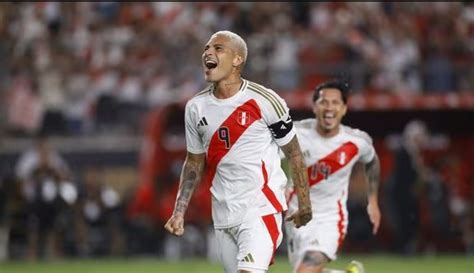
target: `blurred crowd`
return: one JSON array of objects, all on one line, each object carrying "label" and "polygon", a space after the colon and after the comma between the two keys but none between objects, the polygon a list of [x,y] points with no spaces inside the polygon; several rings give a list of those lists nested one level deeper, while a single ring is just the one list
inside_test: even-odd
[{"label": "blurred crowd", "polygon": [[109,185],[105,182],[102,174],[104,169],[100,167],[92,167],[82,170],[82,176],[77,174],[78,168],[65,160],[64,156],[55,149],[47,136],[41,134],[35,138],[30,147],[20,153],[13,165],[13,170],[5,172],[5,165],[10,165],[3,161],[0,179],[0,260],[21,258],[30,260],[45,259],[54,259],[72,255],[79,257],[98,256],[116,254],[119,248],[123,251],[123,245],[126,237],[123,235],[125,214],[123,210],[123,201],[117,188]]},{"label": "blurred crowd", "polygon": [[78,135],[112,130],[136,134],[143,113],[152,108],[183,101],[204,86],[200,62],[203,45],[214,31],[225,29],[235,31],[245,38],[249,47],[249,60],[244,76],[262,83],[280,92],[292,92],[312,89],[316,83],[331,77],[343,75],[349,78],[355,91],[371,93],[420,94],[425,93],[470,92],[474,87],[474,4],[465,2],[403,3],[350,2],[238,3],[214,3],[148,2],[144,3],[98,2],[45,2],[23,3],[0,3],[0,109],[1,113],[0,126],[11,134],[28,134],[46,128],[50,133]]}]

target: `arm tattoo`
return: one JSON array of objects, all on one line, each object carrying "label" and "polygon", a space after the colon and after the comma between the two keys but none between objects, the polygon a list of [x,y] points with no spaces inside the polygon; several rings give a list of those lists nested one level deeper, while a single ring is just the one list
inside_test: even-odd
[{"label": "arm tattoo", "polygon": [[309,203],[309,188],[307,180],[307,176],[306,167],[304,160],[297,137],[295,136],[289,143],[281,147],[285,155],[288,160],[288,164],[290,168],[292,178],[295,189],[300,201],[305,200]]},{"label": "arm tattoo", "polygon": [[190,201],[193,192],[196,186],[199,182],[201,178],[204,164],[198,161],[187,160],[183,167],[179,189],[175,207],[173,214],[179,213],[184,215]]},{"label": "arm tattoo", "polygon": [[379,159],[377,155],[376,154],[374,158],[372,161],[365,165],[365,168],[368,179],[369,185],[369,194],[374,193],[376,193],[378,190],[380,178],[380,164]]}]

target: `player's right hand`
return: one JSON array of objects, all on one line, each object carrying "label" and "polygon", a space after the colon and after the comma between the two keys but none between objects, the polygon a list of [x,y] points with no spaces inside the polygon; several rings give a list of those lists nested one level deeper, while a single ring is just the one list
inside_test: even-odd
[{"label": "player's right hand", "polygon": [[164,226],[167,231],[174,235],[178,236],[182,236],[184,232],[184,217],[181,215],[172,215],[171,217]]},{"label": "player's right hand", "polygon": [[293,214],[286,218],[287,221],[293,221],[296,227],[298,228],[307,224],[312,218],[312,211],[311,206],[300,206],[300,208]]}]

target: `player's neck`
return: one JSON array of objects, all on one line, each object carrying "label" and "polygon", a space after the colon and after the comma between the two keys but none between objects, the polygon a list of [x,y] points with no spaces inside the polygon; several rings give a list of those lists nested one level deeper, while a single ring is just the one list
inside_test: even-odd
[{"label": "player's neck", "polygon": [[340,129],[340,125],[338,125],[338,126],[332,129],[326,129],[319,126],[316,127],[316,130],[319,135],[324,138],[330,138],[335,136],[339,133]]},{"label": "player's neck", "polygon": [[230,77],[227,79],[214,83],[215,88],[214,89],[214,96],[219,99],[224,99],[229,98],[236,94],[239,90],[243,81],[240,76],[241,75],[235,75],[237,76]]}]

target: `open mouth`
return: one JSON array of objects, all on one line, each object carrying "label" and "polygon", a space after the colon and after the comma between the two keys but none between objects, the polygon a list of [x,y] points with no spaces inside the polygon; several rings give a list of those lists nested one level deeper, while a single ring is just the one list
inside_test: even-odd
[{"label": "open mouth", "polygon": [[335,113],[324,113],[323,118],[326,122],[330,122],[335,119],[336,116]]},{"label": "open mouth", "polygon": [[217,62],[216,62],[212,60],[206,60],[205,63],[206,68],[210,70],[216,68],[217,66]]}]

